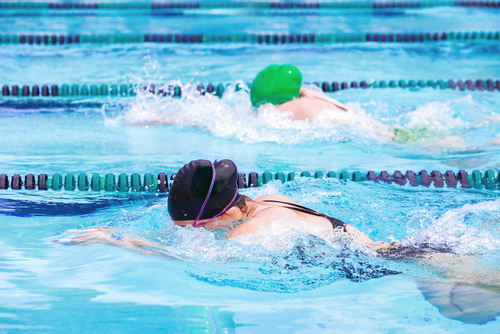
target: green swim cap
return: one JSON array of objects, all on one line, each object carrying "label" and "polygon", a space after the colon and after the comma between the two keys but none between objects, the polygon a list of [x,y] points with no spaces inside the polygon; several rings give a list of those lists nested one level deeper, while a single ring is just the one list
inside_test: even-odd
[{"label": "green swim cap", "polygon": [[268,102],[274,105],[279,105],[292,100],[300,95],[299,91],[301,87],[302,79],[302,75],[298,68],[288,64],[283,65],[271,65],[259,72],[253,81],[250,93],[251,102],[254,107],[257,107]]}]

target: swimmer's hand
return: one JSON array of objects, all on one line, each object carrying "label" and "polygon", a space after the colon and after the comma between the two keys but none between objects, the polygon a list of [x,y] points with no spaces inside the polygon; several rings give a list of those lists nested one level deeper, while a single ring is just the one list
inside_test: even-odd
[{"label": "swimmer's hand", "polygon": [[[72,229],[68,230],[67,233],[84,233],[68,239],[63,239],[53,240],[54,243],[65,245],[77,245],[81,246],[98,244],[109,245],[127,249],[141,253],[146,254],[170,258],[178,258],[169,254],[167,248],[152,242],[141,239],[135,238],[129,235],[124,234],[118,231],[123,231],[126,229],[108,228],[98,227],[100,228]],[[116,235],[112,232],[117,232]]]},{"label": "swimmer's hand", "polygon": [[85,233],[73,237],[68,239],[58,239],[52,241],[55,243],[65,245],[81,245],[104,244],[114,245],[119,241],[115,239],[110,236],[111,228],[88,228],[84,229],[71,229],[66,232],[69,233]]}]

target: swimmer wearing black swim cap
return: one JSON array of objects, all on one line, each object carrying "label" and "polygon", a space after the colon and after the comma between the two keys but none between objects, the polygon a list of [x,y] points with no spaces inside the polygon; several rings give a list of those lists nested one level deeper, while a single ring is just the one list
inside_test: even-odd
[{"label": "swimmer wearing black swim cap", "polygon": [[175,176],[169,193],[168,204],[169,213],[174,221],[194,221],[193,226],[200,227],[206,223],[198,225],[198,221],[213,220],[226,212],[238,199],[238,203],[242,201],[242,196],[238,194],[237,180],[238,176],[236,165],[230,160],[223,160],[212,163],[207,160],[196,160],[184,165]]},{"label": "swimmer wearing black swim cap", "polygon": [[[229,230],[227,237],[229,239],[244,235],[256,234],[260,229],[267,228],[274,222],[281,220],[302,221],[327,230],[334,230],[347,233],[352,240],[363,243],[381,253],[390,250],[392,245],[381,241],[374,242],[359,230],[333,217],[298,204],[284,196],[276,194],[265,195],[253,200],[243,195],[239,194],[237,185],[238,171],[233,161],[224,159],[219,161],[198,160],[192,161],[182,167],[174,177],[169,193],[168,204],[168,210],[173,221],[176,225],[210,229],[223,227]],[[111,228],[92,228],[80,230],[68,230],[72,233],[88,232],[72,238],[70,244],[81,244],[104,243],[136,250],[141,252],[152,253],[151,249],[163,249],[159,245],[125,235],[119,240],[112,238],[110,234]],[[144,246],[151,248],[146,250]]]},{"label": "swimmer wearing black swim cap", "polygon": [[[446,250],[438,250],[423,246],[415,247],[403,247],[398,242],[390,243],[380,241],[374,242],[357,229],[339,220],[295,203],[284,196],[275,194],[262,196],[254,200],[238,193],[237,183],[238,175],[236,166],[231,160],[223,160],[212,163],[207,160],[195,160],[183,166],[175,176],[169,193],[168,208],[174,223],[179,226],[189,226],[208,229],[223,228],[228,230],[227,239],[235,238],[242,243],[257,243],[273,222],[280,221],[284,223],[295,221],[305,221],[303,232],[308,232],[311,226],[322,227],[326,230],[335,230],[348,236],[351,240],[363,243],[382,257],[395,260],[409,259],[425,266],[450,268],[450,263],[460,263],[457,277],[477,277],[476,262],[474,258],[454,254]],[[143,253],[177,259],[183,256],[171,252],[170,246],[165,246],[126,234],[123,229],[104,227],[68,230],[67,233],[79,233],[69,239],[53,240],[62,245],[80,245],[103,244],[124,248]],[[491,312],[491,303],[485,303],[483,308],[476,301],[472,301],[472,308],[462,308],[458,314],[456,304],[453,298],[453,292],[462,287],[461,283],[445,285],[428,280],[417,280],[419,287],[427,300],[441,309],[451,318],[473,323],[481,323],[492,320],[499,312]],[[488,297],[498,301],[498,295],[489,293]],[[485,298],[484,290],[478,290],[481,298]],[[244,235],[255,236],[251,238],[236,238]],[[470,287],[466,287],[466,293],[471,292]],[[459,299],[461,306],[464,299]]]},{"label": "swimmer wearing black swim cap", "polygon": [[281,195],[266,195],[253,200],[238,193],[237,181],[238,177],[237,166],[230,160],[223,160],[212,163],[207,160],[196,160],[184,165],[174,177],[169,195],[168,204],[169,212],[175,224],[181,226],[205,227],[210,228],[224,226],[232,228],[227,238],[231,238],[241,235],[254,233],[260,229],[269,226],[272,222],[286,218],[306,221],[322,226],[326,229],[336,229],[353,235],[355,240],[362,242],[371,242],[371,240],[355,228],[327,215],[300,205]]}]

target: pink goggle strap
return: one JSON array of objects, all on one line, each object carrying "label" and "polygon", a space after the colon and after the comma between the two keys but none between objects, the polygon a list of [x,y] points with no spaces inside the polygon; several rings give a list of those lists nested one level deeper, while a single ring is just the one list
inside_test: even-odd
[{"label": "pink goggle strap", "polygon": [[212,168],[213,172],[212,179],[208,193],[198,215],[193,223],[192,227],[198,228],[203,226],[220,216],[224,213],[229,209],[236,199],[238,194],[238,189],[236,189],[235,196],[234,194],[233,198],[229,204],[218,214],[204,222],[198,225],[196,225],[196,224],[201,216],[208,201],[211,194],[216,177],[216,172],[214,164],[218,161],[216,159],[212,165]]}]

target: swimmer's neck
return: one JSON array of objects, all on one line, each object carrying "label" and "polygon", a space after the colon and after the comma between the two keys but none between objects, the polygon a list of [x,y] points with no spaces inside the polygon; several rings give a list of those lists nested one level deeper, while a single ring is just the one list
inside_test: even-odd
[{"label": "swimmer's neck", "polygon": [[262,209],[262,205],[250,199],[246,198],[245,201],[245,209],[243,210],[236,206],[233,206],[217,219],[207,224],[207,228],[210,229],[224,227],[231,229],[235,227],[233,222],[243,220],[247,218],[252,218],[256,213]]}]

